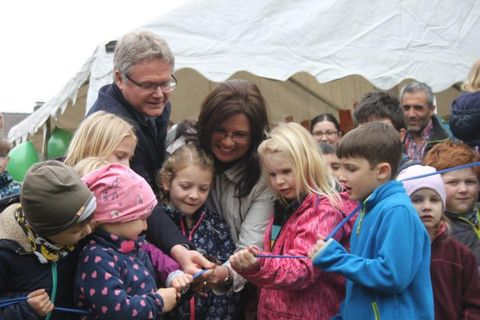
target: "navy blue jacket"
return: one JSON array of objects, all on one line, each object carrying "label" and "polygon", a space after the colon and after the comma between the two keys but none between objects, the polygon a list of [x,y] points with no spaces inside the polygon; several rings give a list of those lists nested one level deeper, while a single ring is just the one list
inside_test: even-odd
[{"label": "navy blue jacket", "polygon": [[454,135],[472,147],[480,147],[480,92],[476,92],[474,93],[464,93],[455,99],[452,104],[452,113],[449,121],[450,127]]}]

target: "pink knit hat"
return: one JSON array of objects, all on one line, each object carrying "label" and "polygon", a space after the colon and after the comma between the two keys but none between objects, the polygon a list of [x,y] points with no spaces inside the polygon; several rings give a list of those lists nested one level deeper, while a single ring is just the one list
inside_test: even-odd
[{"label": "pink knit hat", "polygon": [[404,181],[403,180],[412,177],[414,177],[438,171],[436,169],[430,166],[417,165],[413,165],[405,169],[398,175],[397,180],[402,181],[408,195],[411,196],[415,192],[420,189],[426,188],[430,189],[434,191],[439,195],[441,199],[443,204],[443,209],[446,205],[446,193],[445,186],[440,174],[437,174],[426,177]]},{"label": "pink knit hat", "polygon": [[97,208],[94,214],[93,220],[99,223],[121,223],[144,217],[148,217],[157,203],[155,195],[148,183],[144,179],[129,168],[119,164],[111,164],[91,172],[82,177],[82,180],[95,195],[97,199]]}]

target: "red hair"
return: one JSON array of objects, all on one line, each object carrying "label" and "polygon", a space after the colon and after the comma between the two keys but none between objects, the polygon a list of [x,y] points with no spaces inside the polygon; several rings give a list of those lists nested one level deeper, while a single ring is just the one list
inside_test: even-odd
[{"label": "red hair", "polygon": [[[436,145],[428,152],[423,161],[425,165],[434,167],[438,170],[442,170],[444,169],[467,164],[479,161],[480,158],[467,144],[458,142],[450,141],[445,141],[447,142],[440,143]],[[480,179],[480,167],[477,166],[473,168],[478,178]]]}]

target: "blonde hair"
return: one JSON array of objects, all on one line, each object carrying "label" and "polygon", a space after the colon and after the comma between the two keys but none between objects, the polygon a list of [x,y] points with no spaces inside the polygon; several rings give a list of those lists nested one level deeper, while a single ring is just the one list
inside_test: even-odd
[{"label": "blonde hair", "polygon": [[161,192],[160,197],[163,202],[170,202],[169,191],[164,186],[166,182],[170,183],[175,177],[177,172],[181,171],[189,166],[196,165],[211,172],[213,179],[214,171],[214,166],[213,159],[196,143],[190,142],[175,150],[165,161],[157,176],[156,182]]},{"label": "blonde hair", "polygon": [[74,169],[78,174],[81,177],[93,171],[101,168],[110,164],[110,162],[102,158],[96,157],[87,157],[87,158],[80,160],[74,167]]},{"label": "blonde hair", "polygon": [[87,118],[83,120],[73,137],[67,152],[64,163],[70,166],[75,166],[81,160],[88,157],[107,157],[111,155],[124,138],[131,137],[136,143],[137,139],[133,126],[126,121],[115,114],[100,111],[94,113]]},{"label": "blonde hair", "polygon": [[475,92],[480,91],[480,59],[478,59],[472,66],[469,72],[467,79],[463,84],[462,86],[462,90],[466,92]]},{"label": "blonde hair", "polygon": [[[270,137],[262,142],[258,149],[262,165],[272,157],[277,157],[289,164],[294,172],[297,189],[297,197],[300,198],[301,192],[313,193],[327,197],[332,205],[336,206],[340,203],[340,199],[335,187],[335,182],[333,177],[329,172],[326,162],[321,154],[317,143],[309,132],[299,124],[291,122],[289,123],[281,124],[272,130]],[[272,187],[268,177],[266,182]],[[267,174],[264,169],[262,173]]]}]

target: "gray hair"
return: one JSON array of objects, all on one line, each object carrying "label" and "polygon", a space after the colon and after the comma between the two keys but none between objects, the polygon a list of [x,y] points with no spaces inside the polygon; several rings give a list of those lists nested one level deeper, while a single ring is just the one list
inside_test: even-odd
[{"label": "gray hair", "polygon": [[424,92],[427,100],[427,104],[430,106],[434,106],[434,96],[431,88],[426,84],[421,82],[415,81],[409,83],[402,88],[400,92],[400,101],[402,101],[404,93],[409,93]]},{"label": "gray hair", "polygon": [[166,41],[154,33],[147,31],[136,31],[125,34],[119,41],[116,46],[113,59],[114,69],[119,71],[123,74],[127,74],[132,66],[142,61],[157,58],[161,59],[170,65],[172,70],[174,69],[174,57]]}]

